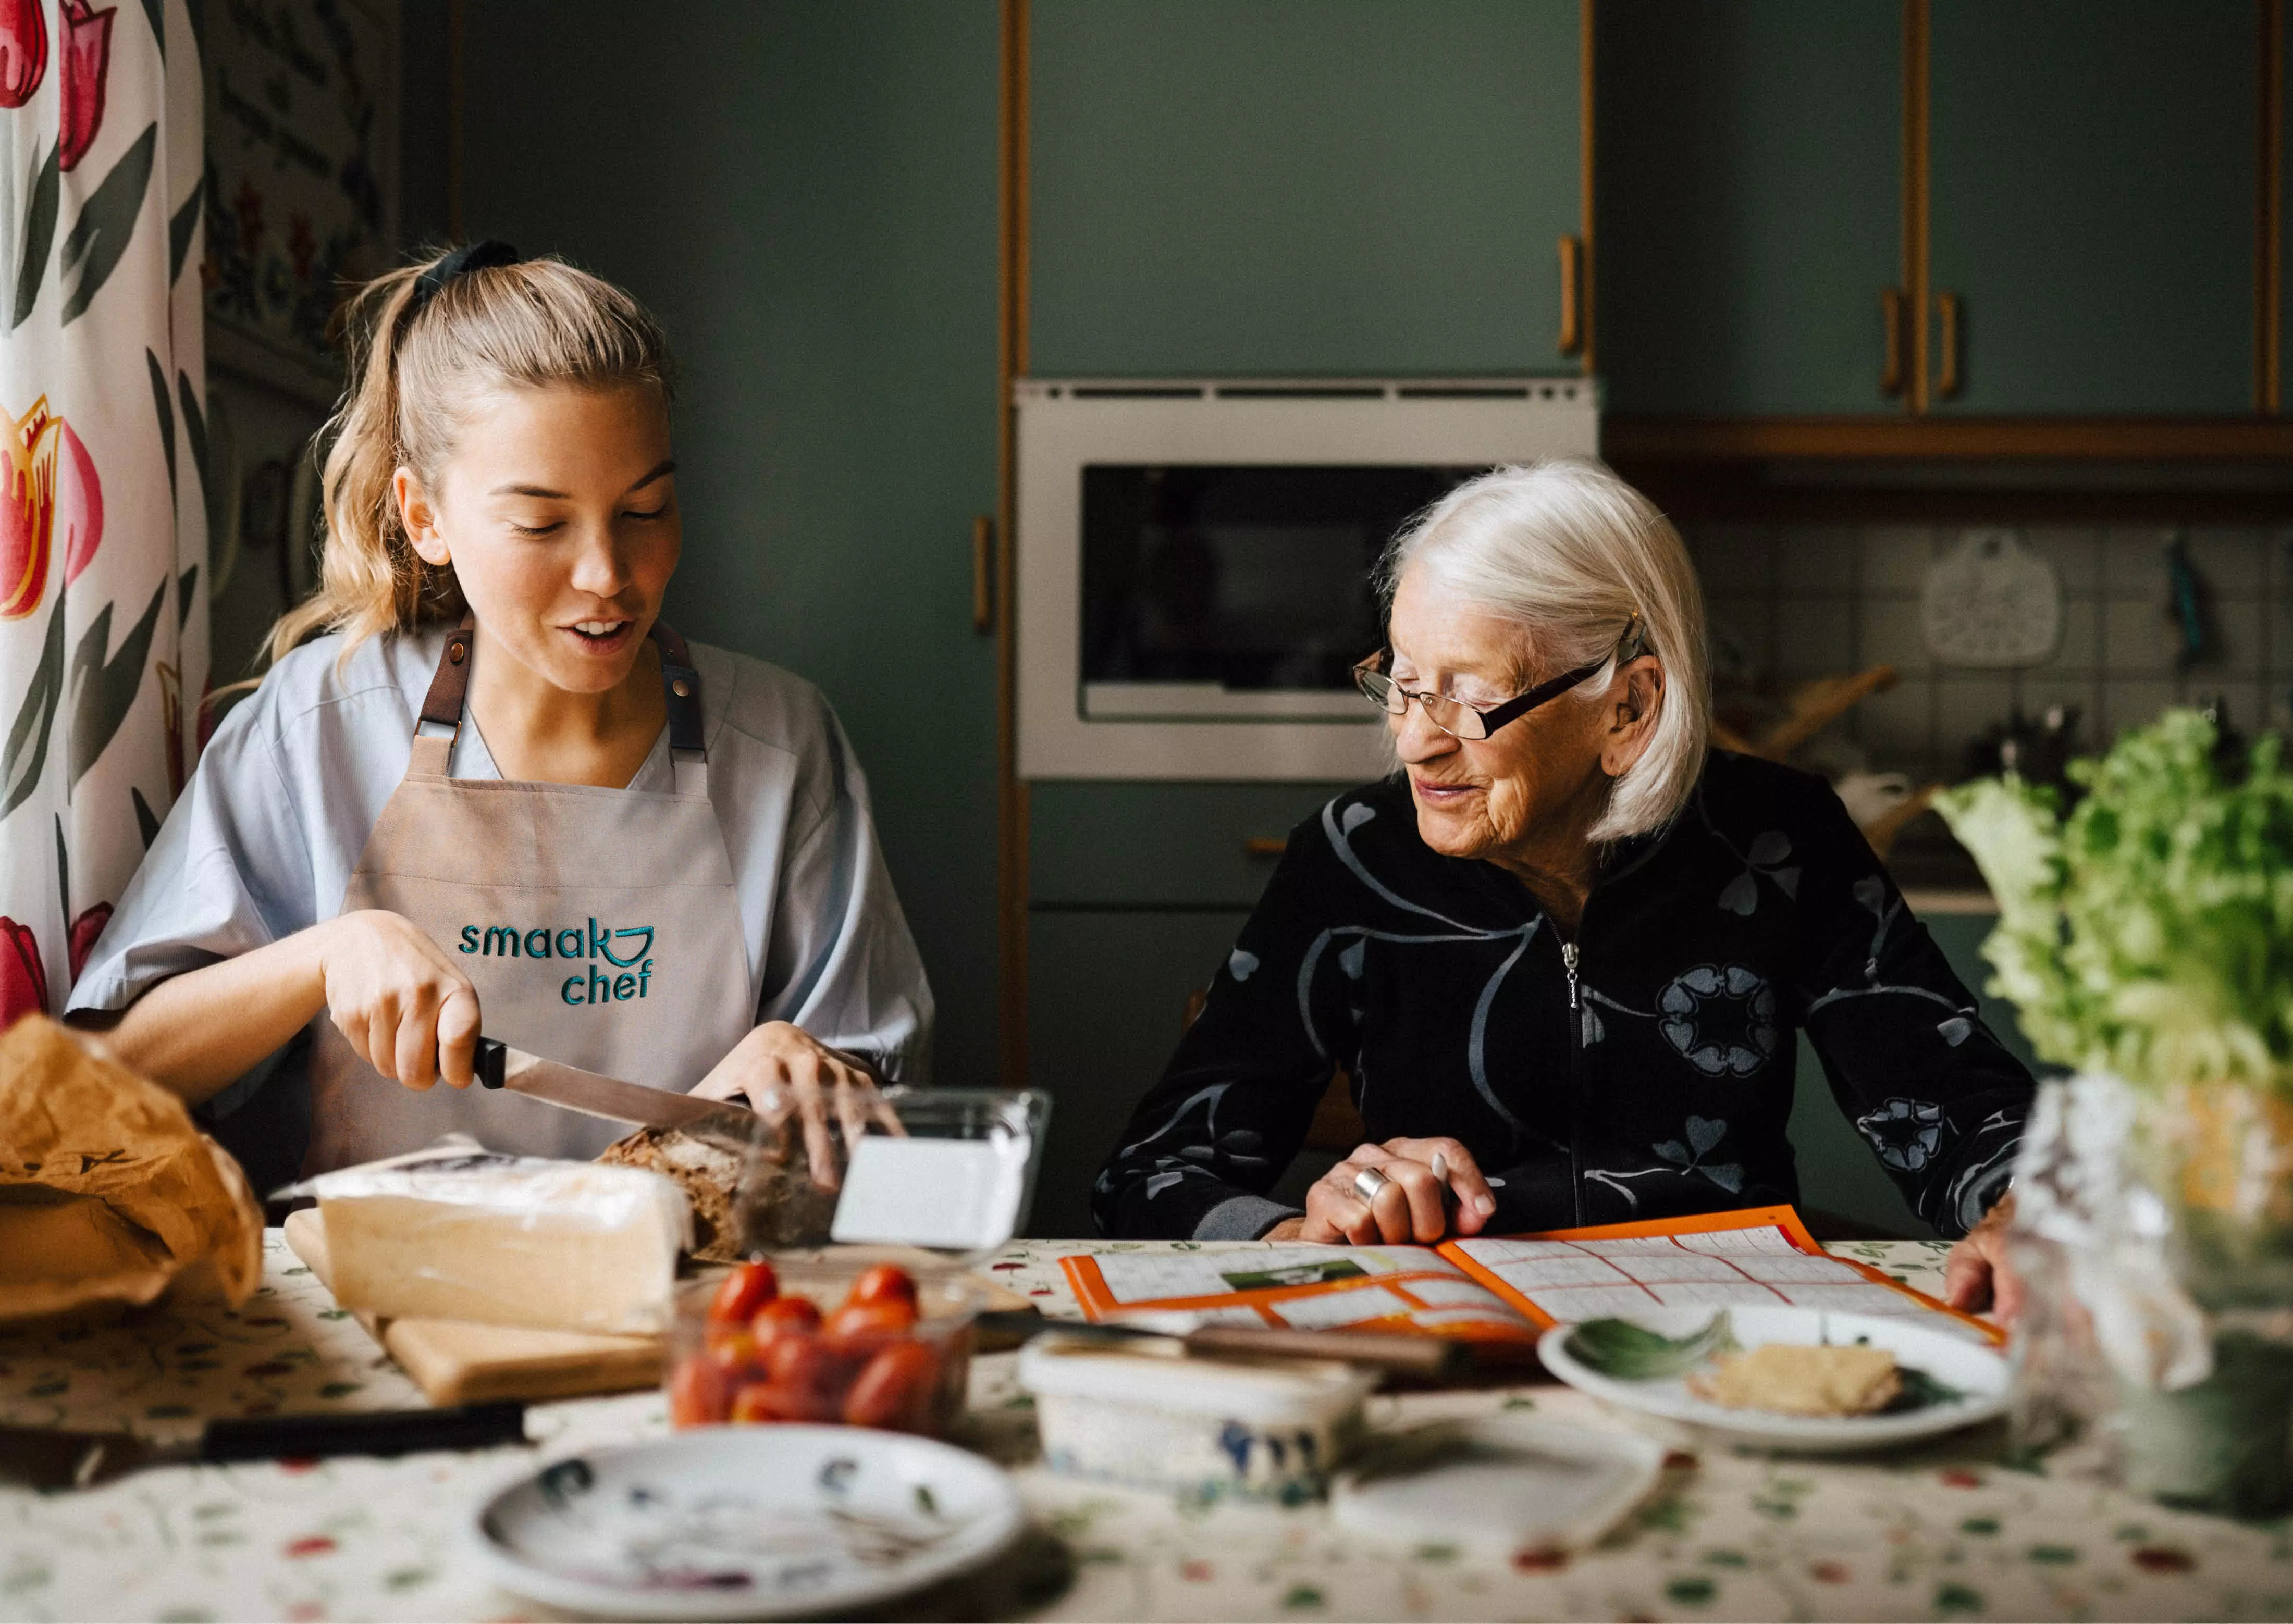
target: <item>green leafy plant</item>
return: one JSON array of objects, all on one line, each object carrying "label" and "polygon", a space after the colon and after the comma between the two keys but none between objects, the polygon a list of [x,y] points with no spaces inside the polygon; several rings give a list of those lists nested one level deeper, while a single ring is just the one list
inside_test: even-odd
[{"label": "green leafy plant", "polygon": [[1566,1344],[1568,1353],[1591,1371],[1619,1380],[1648,1380],[1678,1375],[1698,1365],[1716,1353],[1736,1348],[1728,1313],[1721,1311],[1702,1329],[1684,1337],[1672,1338],[1623,1319],[1608,1318],[1588,1321],[1575,1328]]},{"label": "green leafy plant", "polygon": [[2262,736],[2243,763],[2221,761],[2215,723],[2196,710],[2169,710],[2154,725],[2126,733],[2105,756],[2072,763],[2070,775],[2086,792],[2066,816],[2054,792],[2009,776],[1971,782],[1938,798],[1939,809],[1980,866],[1999,904],[2001,919],[1983,951],[1998,974],[1990,989],[2013,1003],[2034,1050],[2043,1060],[2082,1071],[2104,1071],[2152,1091],[2186,1083],[2230,1082],[2293,1095],[2293,783],[2274,736]]}]

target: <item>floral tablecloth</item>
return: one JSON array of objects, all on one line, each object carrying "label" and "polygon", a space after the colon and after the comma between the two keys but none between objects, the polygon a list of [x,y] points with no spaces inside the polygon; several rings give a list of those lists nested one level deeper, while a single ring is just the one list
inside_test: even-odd
[{"label": "floral tablecloth", "polygon": [[[2283,1523],[2253,1526],[2175,1514],[2086,1483],[2002,1465],[1997,1436],[1977,1434],[1914,1456],[1854,1461],[1786,1460],[1680,1447],[1657,1490],[1600,1548],[1567,1559],[1505,1560],[1435,1542],[1386,1546],[1334,1529],[1319,1508],[1184,1507],[1161,1497],[1063,1480],[1032,1464],[1033,1428],[1007,1354],[975,1363],[971,1440],[1013,1467],[1042,1532],[1028,1571],[993,1588],[943,1593],[916,1603],[917,1617],[967,1617],[1003,1611],[1053,1619],[2293,1619],[2293,1535]],[[0,1488],[0,1620],[497,1619],[548,1615],[488,1585],[464,1545],[463,1524],[489,1488],[531,1469],[535,1458],[660,1433],[666,1418],[656,1394],[537,1405],[528,1422],[537,1450],[152,1471],[87,1493],[44,1497]],[[0,1334],[0,1422],[134,1427],[180,1436],[209,1415],[417,1405],[420,1396],[271,1232],[264,1286],[244,1308],[167,1307],[91,1331]],[[1376,1419],[1407,1419],[1504,1408],[1595,1427],[1625,1423],[1571,1390],[1540,1385],[1378,1399]],[[991,1266],[1051,1313],[1074,1312],[1056,1257],[1108,1243],[1017,1243]],[[1916,1243],[1858,1243],[1838,1248],[1928,1289],[1939,1284],[1941,1248]]]}]

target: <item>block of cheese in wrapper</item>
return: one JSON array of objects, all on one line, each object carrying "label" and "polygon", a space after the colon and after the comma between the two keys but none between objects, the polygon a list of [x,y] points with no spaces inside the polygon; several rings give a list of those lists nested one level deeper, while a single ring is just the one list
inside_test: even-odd
[{"label": "block of cheese in wrapper", "polygon": [[457,1135],[422,1151],[333,1171],[295,1188],[318,1197],[324,1217],[333,1290],[342,1306],[383,1317],[458,1320],[604,1333],[651,1333],[668,1329],[677,1257],[691,1235],[687,1199],[668,1177],[639,1168],[496,1154]]}]

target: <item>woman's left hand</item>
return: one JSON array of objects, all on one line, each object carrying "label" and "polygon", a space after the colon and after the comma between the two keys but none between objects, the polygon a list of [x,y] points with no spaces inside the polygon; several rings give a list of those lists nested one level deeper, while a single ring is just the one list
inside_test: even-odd
[{"label": "woman's left hand", "polygon": [[792,1111],[798,1116],[813,1179],[824,1189],[838,1189],[840,1180],[829,1123],[831,1111],[849,1151],[856,1146],[871,1118],[882,1119],[888,1111],[877,1096],[876,1079],[864,1069],[788,1022],[770,1022],[756,1027],[689,1093],[697,1097],[726,1101],[743,1099],[777,1126]]},{"label": "woman's left hand", "polygon": [[1974,1228],[1953,1246],[1946,1260],[1944,1295],[1950,1306],[1972,1313],[1991,1309],[2001,1324],[2011,1324],[2022,1308],[2025,1290],[2006,1257],[2005,1237],[2014,1207],[2011,1192],[1997,1201]]}]

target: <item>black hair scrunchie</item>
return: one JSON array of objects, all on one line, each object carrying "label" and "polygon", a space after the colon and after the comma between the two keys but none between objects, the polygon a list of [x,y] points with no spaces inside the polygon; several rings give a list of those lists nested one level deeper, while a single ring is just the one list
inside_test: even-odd
[{"label": "black hair scrunchie", "polygon": [[485,239],[459,247],[448,255],[417,278],[407,311],[408,319],[419,313],[446,285],[471,271],[506,266],[521,263],[523,256],[512,246],[496,239]]}]

